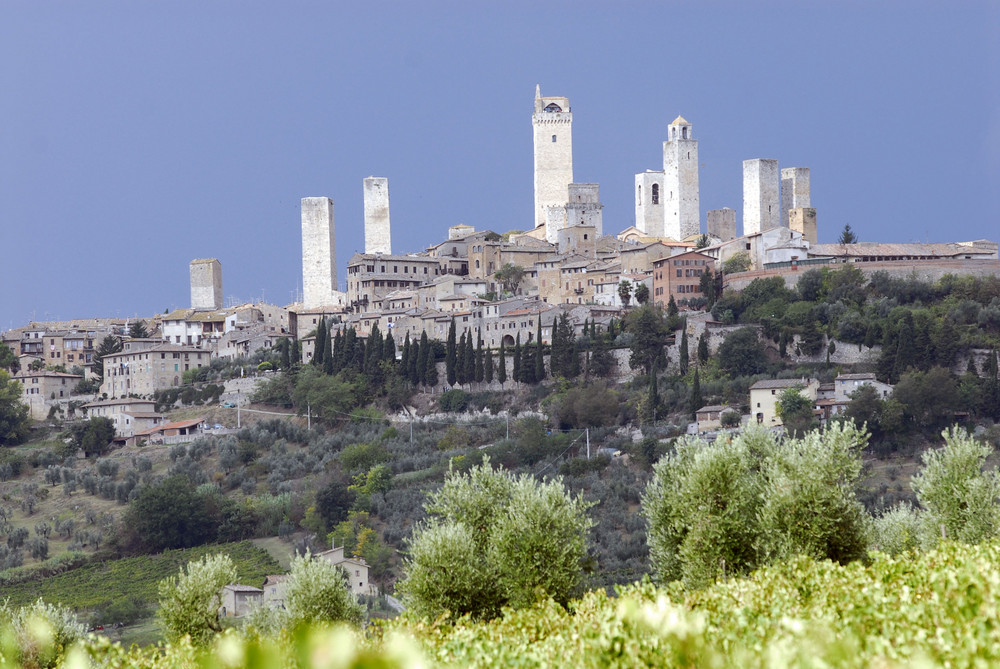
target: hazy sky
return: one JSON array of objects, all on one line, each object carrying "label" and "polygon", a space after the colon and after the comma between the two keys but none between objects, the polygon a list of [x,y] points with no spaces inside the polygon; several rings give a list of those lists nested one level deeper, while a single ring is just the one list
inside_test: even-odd
[{"label": "hazy sky", "polygon": [[661,167],[666,125],[680,113],[692,123],[700,154],[701,209],[742,208],[742,160],[760,157],[810,169],[821,242],[831,242],[849,222],[863,241],[951,241],[1000,237],[1000,10],[998,2],[502,2],[100,1],[0,1],[0,330],[25,325],[31,319],[148,315],[189,304],[188,262],[195,257],[219,257],[226,297],[288,303],[301,285],[300,197],[329,195],[335,202],[339,281],[353,252],[363,249],[362,179],[373,174],[390,180],[393,251],[417,251],[446,237],[448,227],[459,223],[500,231],[531,228],[533,218],[531,111],[534,91],[570,97],[574,119],[574,175],[577,182],[600,182],[605,232],[615,233],[633,223],[633,174]]}]

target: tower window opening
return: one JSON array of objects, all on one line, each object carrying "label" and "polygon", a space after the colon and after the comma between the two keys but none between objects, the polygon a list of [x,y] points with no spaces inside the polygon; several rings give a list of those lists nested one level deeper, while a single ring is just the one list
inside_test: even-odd
[{"label": "tower window opening", "polygon": [[551,141],[554,143],[558,142],[557,141],[557,135],[552,135],[551,137]]},{"label": "tower window opening", "polygon": [[682,128],[682,138],[687,140],[688,136],[688,129],[689,128],[686,127]]},{"label": "tower window opening", "polygon": [[637,195],[637,200],[641,205],[642,197],[642,186],[640,185],[638,186]]},{"label": "tower window opening", "polygon": [[659,184],[653,184],[652,187],[651,203],[655,205],[659,203]]}]

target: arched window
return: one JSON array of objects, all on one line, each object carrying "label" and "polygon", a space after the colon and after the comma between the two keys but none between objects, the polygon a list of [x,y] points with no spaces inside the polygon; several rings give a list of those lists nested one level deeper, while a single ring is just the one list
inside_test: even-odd
[{"label": "arched window", "polygon": [[688,128],[683,126],[682,131],[682,138],[687,140],[688,136]]},{"label": "arched window", "polygon": [[556,143],[557,141],[557,135],[552,135],[551,138],[552,143]]},{"label": "arched window", "polygon": [[659,185],[654,183],[652,187],[651,203],[655,205],[659,203]]},{"label": "arched window", "polygon": [[637,188],[637,200],[641,205],[642,199],[642,187],[640,184]]}]

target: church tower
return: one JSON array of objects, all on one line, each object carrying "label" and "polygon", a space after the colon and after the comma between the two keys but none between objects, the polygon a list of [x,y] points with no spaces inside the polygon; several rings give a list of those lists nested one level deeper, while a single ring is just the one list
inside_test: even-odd
[{"label": "church tower", "polygon": [[691,124],[679,115],[668,127],[668,139],[663,145],[664,184],[661,199],[664,204],[664,235],[680,240],[701,232],[700,217],[698,144],[693,137]]},{"label": "church tower", "polygon": [[540,86],[536,86],[533,117],[534,177],[535,228],[546,225],[546,209],[553,206],[564,207],[568,201],[568,185],[573,182],[572,144],[572,117],[568,97],[541,97]]}]

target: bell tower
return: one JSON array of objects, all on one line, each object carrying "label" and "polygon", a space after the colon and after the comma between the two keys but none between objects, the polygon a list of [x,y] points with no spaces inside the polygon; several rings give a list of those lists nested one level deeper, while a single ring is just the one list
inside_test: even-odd
[{"label": "bell tower", "polygon": [[668,139],[663,145],[664,182],[661,197],[664,206],[663,215],[664,235],[681,240],[701,232],[700,217],[698,143],[693,137],[693,130],[691,124],[679,115],[668,127]]},{"label": "bell tower", "polygon": [[547,208],[553,206],[566,206],[568,199],[568,185],[573,182],[572,144],[572,115],[568,98],[562,97],[541,97],[540,86],[536,86],[533,117],[534,177],[535,227],[545,226]]}]

